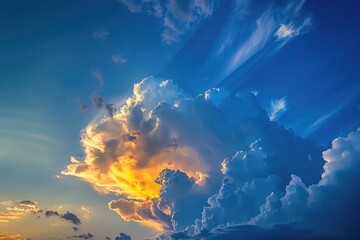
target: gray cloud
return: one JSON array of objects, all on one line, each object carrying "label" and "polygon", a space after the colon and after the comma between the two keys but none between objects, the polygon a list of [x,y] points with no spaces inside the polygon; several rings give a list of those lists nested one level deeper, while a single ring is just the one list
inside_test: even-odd
[{"label": "gray cloud", "polygon": [[94,235],[90,233],[85,233],[83,234],[77,235],[73,235],[72,238],[85,239],[93,239],[94,237]]}]

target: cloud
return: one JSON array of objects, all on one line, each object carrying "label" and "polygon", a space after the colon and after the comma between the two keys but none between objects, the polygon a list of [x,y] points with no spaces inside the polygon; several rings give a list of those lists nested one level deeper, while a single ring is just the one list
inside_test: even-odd
[{"label": "cloud", "polygon": [[23,200],[23,201],[16,202],[12,201],[5,201],[1,202],[0,209],[0,224],[3,223],[7,223],[20,220],[27,216],[32,214],[36,214],[42,212],[42,210],[41,209],[37,207],[37,203],[32,201],[27,200]]},{"label": "cloud", "polygon": [[170,44],[179,40],[181,36],[187,32],[192,30],[208,17],[211,16],[215,7],[215,0],[206,1],[208,0],[188,0],[180,1],[176,0],[172,1],[146,0],[120,0],[120,2],[126,6],[131,13],[146,13],[160,19],[163,28],[162,37],[164,43]]},{"label": "cloud", "polygon": [[29,200],[22,200],[24,201],[20,201],[19,204],[25,206],[33,207],[37,204]]},{"label": "cloud", "polygon": [[48,217],[55,216],[59,217],[61,215],[56,211],[49,210],[45,212],[45,216]]},{"label": "cloud", "polygon": [[99,69],[91,69],[90,72],[93,78],[99,81],[99,83],[102,87],[104,84],[104,78],[102,74]]},{"label": "cloud", "polygon": [[124,233],[120,233],[119,236],[115,237],[115,240],[131,240],[131,237],[128,235]]},{"label": "cloud", "polygon": [[116,64],[125,64],[127,61],[128,60],[124,57],[120,55],[113,55],[112,57],[112,61]]},{"label": "cloud", "polygon": [[81,220],[75,214],[68,211],[64,214],[60,214],[56,211],[48,210],[45,212],[45,216],[47,217],[51,217],[54,216],[59,218],[60,219],[65,220],[75,225],[79,225],[81,224]]},{"label": "cloud", "polygon": [[93,239],[94,237],[94,235],[90,233],[88,233],[84,234],[86,233],[78,235],[73,235],[72,238],[85,239]]},{"label": "cloud", "polygon": [[103,107],[104,103],[104,100],[102,96],[101,96],[96,93],[95,93],[91,95],[90,98],[94,107],[96,108],[94,109],[99,109]]},{"label": "cloud", "polygon": [[[218,86],[218,85],[238,88],[241,83],[246,80],[241,80],[243,75],[249,72],[259,62],[272,56],[279,51],[287,44],[289,40],[308,32],[312,24],[312,20],[305,11],[304,6],[305,0],[287,1],[276,0],[272,1],[260,1],[244,0],[236,1],[218,2],[217,6],[225,6],[231,10],[222,21],[224,21],[223,26],[218,32],[215,38],[213,38],[212,51],[201,72],[206,73],[207,83],[207,87]],[[280,40],[278,36],[283,37]]]},{"label": "cloud", "polygon": [[280,40],[286,38],[290,38],[298,35],[300,33],[297,31],[290,25],[281,24],[279,28],[276,32],[275,35],[279,41]]},{"label": "cloud", "polygon": [[0,234],[0,240],[21,240],[25,239],[19,234],[13,233],[6,233],[4,234]]},{"label": "cloud", "polygon": [[81,111],[85,111],[88,110],[89,106],[89,105],[80,99],[77,100],[78,104],[78,105]]},{"label": "cloud", "polygon": [[[215,227],[221,224],[239,223],[250,220],[260,212],[260,206],[264,204],[269,194],[283,191],[292,174],[299,176],[305,184],[312,184],[318,182],[321,176],[323,161],[320,150],[310,142],[301,139],[269,119],[265,111],[257,104],[255,96],[251,93],[231,94],[222,89],[217,90],[212,94],[202,94],[194,98],[190,96],[170,80],[149,77],[134,85],[133,93],[114,114],[112,118],[106,117],[90,123],[83,131],[81,139],[85,154],[83,159],[71,158],[71,162],[61,174],[75,176],[91,184],[97,191],[107,194],[118,194],[120,198],[109,203],[109,208],[115,211],[126,221],[136,221],[156,229],[181,231],[187,228],[189,235],[198,233],[205,227]],[[236,208],[241,214],[231,210]]]},{"label": "cloud", "polygon": [[74,214],[69,212],[69,211],[64,214],[60,216],[60,218],[68,221],[74,224],[75,225],[80,225],[81,223],[80,219]]},{"label": "cloud", "polygon": [[109,32],[107,31],[98,31],[94,32],[92,36],[94,40],[95,39],[97,40],[101,39],[103,40],[105,39],[109,36]]},{"label": "cloud", "polygon": [[282,114],[287,110],[287,105],[288,105],[286,97],[281,97],[283,98],[276,99],[272,99],[270,103],[269,116],[270,120],[273,121],[275,120]]}]

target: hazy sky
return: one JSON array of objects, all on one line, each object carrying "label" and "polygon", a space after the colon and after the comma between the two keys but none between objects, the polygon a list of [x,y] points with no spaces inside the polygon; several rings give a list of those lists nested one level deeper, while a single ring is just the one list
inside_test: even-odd
[{"label": "hazy sky", "polygon": [[293,236],[302,239],[345,239],[360,232],[355,225],[360,213],[360,193],[356,187],[360,174],[360,21],[357,1],[253,0],[97,0],[79,1],[1,0],[0,5],[0,239],[113,239],[117,240],[144,239],[279,239],[283,236]]}]

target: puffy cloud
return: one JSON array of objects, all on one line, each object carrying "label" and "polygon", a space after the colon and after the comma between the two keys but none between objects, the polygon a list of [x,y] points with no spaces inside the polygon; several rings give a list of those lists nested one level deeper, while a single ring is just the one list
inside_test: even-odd
[{"label": "puffy cloud", "polygon": [[188,227],[189,235],[204,231],[204,227],[215,227],[221,224],[239,223],[249,221],[260,213],[260,206],[265,204],[267,196],[272,192],[281,193],[293,174],[299,176],[306,185],[318,182],[321,176],[323,161],[320,150],[311,143],[295,136],[274,122],[270,121],[265,111],[257,104],[255,96],[251,93],[231,94],[222,89],[215,89],[193,98],[188,95],[172,81],[151,77],[143,80],[134,86],[133,93],[114,114],[112,118],[106,117],[90,123],[83,131],[81,139],[84,150],[84,159],[71,158],[71,162],[62,173],[66,175],[75,176],[90,183],[100,193],[121,195],[120,199],[111,201],[108,206],[127,221],[136,221],[158,229],[181,231]]},{"label": "puffy cloud", "polygon": [[59,217],[61,215],[56,211],[48,210],[45,212],[45,216],[48,217],[55,216]]},{"label": "puffy cloud", "polygon": [[54,216],[59,218],[60,219],[65,220],[75,225],[79,225],[81,224],[81,220],[75,214],[68,211],[64,214],[60,214],[56,211],[48,210],[45,212],[45,216],[47,217],[51,217]]},{"label": "puffy cloud", "polygon": [[99,39],[105,39],[109,36],[109,32],[107,31],[98,31],[94,32],[92,36],[93,38],[98,40]]},{"label": "puffy cloud", "polygon": [[190,31],[205,19],[212,15],[215,5],[215,0],[173,0],[169,1],[149,0],[120,0],[120,2],[126,6],[130,12],[135,13],[145,12],[158,18],[161,19],[163,29],[162,36],[163,42],[169,44],[178,41],[180,37],[188,31]]},{"label": "puffy cloud", "polygon": [[79,218],[74,214],[68,211],[69,212],[67,212],[64,214],[60,216],[60,218],[70,222],[75,225],[77,225],[81,224],[81,222]]},{"label": "puffy cloud", "polygon": [[124,233],[120,233],[119,236],[115,237],[115,240],[131,240],[131,237],[128,235]]}]

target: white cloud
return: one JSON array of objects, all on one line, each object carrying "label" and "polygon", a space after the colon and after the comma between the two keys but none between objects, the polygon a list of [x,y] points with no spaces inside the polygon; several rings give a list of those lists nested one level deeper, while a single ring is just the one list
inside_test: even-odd
[{"label": "white cloud", "polygon": [[286,38],[290,38],[298,35],[300,33],[296,30],[290,25],[281,24],[279,28],[276,32],[275,35],[279,41],[280,40]]},{"label": "white cloud", "polygon": [[97,31],[93,33],[92,37],[95,39],[105,39],[109,36],[109,32],[107,31]]},{"label": "white cloud", "polygon": [[170,44],[177,41],[187,32],[192,30],[201,22],[206,18],[212,15],[215,5],[215,0],[206,1],[208,0],[186,0],[180,1],[174,0],[170,1],[148,0],[118,0],[127,7],[130,12],[135,13],[146,13],[152,15],[157,18],[161,19],[162,27],[163,28],[162,37],[163,43]]},{"label": "white cloud", "polygon": [[120,55],[113,55],[112,57],[112,61],[116,64],[125,64],[127,61],[128,60],[124,57]]},{"label": "white cloud", "polygon": [[272,99],[270,103],[269,116],[269,117],[271,121],[275,120],[282,114],[287,110],[287,106],[288,104],[285,96],[281,98],[277,99]]}]

